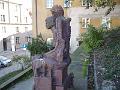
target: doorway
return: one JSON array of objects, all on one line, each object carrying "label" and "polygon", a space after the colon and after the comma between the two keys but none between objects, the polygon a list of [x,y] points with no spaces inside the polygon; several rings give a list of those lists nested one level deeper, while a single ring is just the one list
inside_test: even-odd
[{"label": "doorway", "polygon": [[7,38],[3,38],[3,48],[5,52],[7,49]]}]

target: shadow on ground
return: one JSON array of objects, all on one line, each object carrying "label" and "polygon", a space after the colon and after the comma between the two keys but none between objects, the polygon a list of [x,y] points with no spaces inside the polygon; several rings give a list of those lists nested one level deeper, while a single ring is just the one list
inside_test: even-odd
[{"label": "shadow on ground", "polygon": [[74,73],[74,78],[75,76],[74,80],[74,84],[75,88],[73,89],[69,89],[72,90],[87,90],[87,79],[85,78],[83,78],[82,71],[82,61],[86,58],[87,54],[83,51],[82,47],[79,47],[71,56],[72,61],[69,67],[69,73],[72,72]]}]

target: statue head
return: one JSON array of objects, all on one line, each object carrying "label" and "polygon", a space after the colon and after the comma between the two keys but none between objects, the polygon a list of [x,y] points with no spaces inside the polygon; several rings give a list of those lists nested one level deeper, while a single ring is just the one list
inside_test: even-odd
[{"label": "statue head", "polygon": [[48,17],[47,17],[45,21],[46,21],[46,25],[47,29],[51,29],[54,25],[55,27],[55,22],[56,18],[60,16],[64,16],[64,12],[63,8],[59,5],[54,5],[51,10],[52,16]]},{"label": "statue head", "polygon": [[52,15],[51,17],[47,17],[46,20],[45,19],[47,29],[51,29],[55,24],[54,17]]},{"label": "statue head", "polygon": [[62,7],[63,6],[58,5],[54,5],[51,10],[51,12],[53,16],[53,17],[57,18],[56,17],[60,16],[64,16],[64,11]]}]

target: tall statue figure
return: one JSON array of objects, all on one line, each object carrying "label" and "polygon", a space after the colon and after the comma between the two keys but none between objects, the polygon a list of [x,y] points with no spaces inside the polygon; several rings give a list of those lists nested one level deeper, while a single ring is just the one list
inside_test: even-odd
[{"label": "tall statue figure", "polygon": [[[53,43],[54,49],[44,54],[43,58],[37,57],[32,59],[36,59],[37,60],[33,60],[33,66],[34,74],[37,73],[37,69],[42,75],[33,75],[36,76],[40,76],[42,77],[37,77],[39,78],[35,80],[34,90],[63,90],[67,90],[67,88],[64,83],[65,83],[65,81],[68,76],[67,69],[69,65],[71,62],[70,55],[69,57],[70,40],[71,29],[70,24],[71,19],[69,18],[65,18],[64,16],[64,12],[63,8],[59,5],[54,5],[51,10],[52,16],[46,18],[46,27],[52,31],[53,35]],[[43,69],[37,67],[42,67],[40,66],[42,65],[38,66],[37,65],[36,63],[38,63],[37,61],[39,60],[42,59],[44,63],[42,66]],[[46,88],[46,85],[49,81],[49,88]],[[42,86],[43,84],[41,83],[45,82],[46,79],[46,82],[44,86]],[[40,70],[42,70],[42,74],[41,72]],[[47,69],[45,68],[46,66],[47,68]],[[39,83],[39,84],[37,83],[38,81]],[[40,86],[41,84],[41,87],[38,87]],[[39,86],[37,86],[38,84]],[[46,74],[43,74],[44,73]]]},{"label": "tall statue figure", "polygon": [[[52,30],[53,36],[53,43],[54,49],[51,51],[47,53],[46,54],[47,57],[53,58],[59,62],[62,61],[67,61],[65,62],[70,63],[69,51],[70,45],[70,38],[71,30],[70,23],[71,19],[69,18],[65,18],[64,15],[64,11],[62,7],[57,5],[55,5],[51,10],[52,16],[47,18],[46,21],[46,26],[47,28]],[[57,55],[58,55],[61,54],[61,59],[63,60],[57,59],[58,58]],[[69,60],[65,60],[67,59],[69,58]]]}]

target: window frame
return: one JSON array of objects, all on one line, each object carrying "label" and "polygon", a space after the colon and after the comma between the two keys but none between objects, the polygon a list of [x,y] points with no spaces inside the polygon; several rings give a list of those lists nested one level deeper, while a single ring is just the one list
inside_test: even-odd
[{"label": "window frame", "polygon": [[6,15],[1,15],[1,21],[4,22],[6,21],[5,16]]},{"label": "window frame", "polygon": [[28,27],[25,27],[25,32],[28,32]]},{"label": "window frame", "polygon": [[16,44],[20,44],[20,37],[16,37]]},{"label": "window frame", "polygon": [[[82,7],[86,7],[87,5],[88,4],[83,0],[82,1]],[[91,6],[90,2],[89,5],[90,6]],[[85,2],[85,4],[83,3]]]},{"label": "window frame", "polygon": [[16,27],[16,33],[19,33],[19,27]]},{"label": "window frame", "polygon": [[15,16],[16,20],[16,24],[18,21],[18,16]]},{"label": "window frame", "polygon": [[[90,18],[82,18],[81,27],[81,28],[85,29],[83,28],[88,28],[88,26],[90,23]],[[84,27],[83,25],[84,22]],[[87,19],[88,19],[88,20],[87,21]]]},{"label": "window frame", "polygon": [[54,4],[54,0],[46,0],[46,8],[52,8]]},{"label": "window frame", "polygon": [[[68,8],[72,6],[72,1],[71,0],[69,1],[70,0],[64,0],[64,5],[65,8]],[[65,4],[66,1],[68,2],[66,3]]]},{"label": "window frame", "polygon": [[2,30],[5,34],[6,32],[6,27],[4,26],[2,26]]},{"label": "window frame", "polygon": [[31,37],[30,36],[26,36],[25,39],[26,42],[31,42]]},{"label": "window frame", "polygon": [[[111,19],[110,17],[102,17],[102,23],[101,23],[103,28],[107,29],[111,28],[111,21],[110,23]],[[103,25],[104,24],[106,25]]]}]

